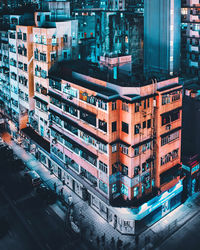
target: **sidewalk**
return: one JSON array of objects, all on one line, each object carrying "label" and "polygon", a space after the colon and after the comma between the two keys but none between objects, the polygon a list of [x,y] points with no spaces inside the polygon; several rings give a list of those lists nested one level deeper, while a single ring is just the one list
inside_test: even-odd
[{"label": "sidewalk", "polygon": [[[57,193],[59,194],[60,189],[63,187],[63,194],[66,201],[70,194],[73,198],[74,210],[74,216],[76,220],[80,223],[84,232],[84,236],[89,239],[96,243],[96,239],[97,235],[101,238],[105,233],[105,241],[110,243],[112,236],[117,243],[118,238],[123,241],[123,245],[132,243],[132,247],[125,249],[133,249],[134,236],[130,236],[122,235],[117,231],[110,225],[99,215],[84,201],[79,197],[70,189],[65,185],[63,185],[62,181],[57,178],[54,174],[50,174],[50,171],[39,162],[35,157],[12,141],[11,147],[16,155],[24,161],[29,169],[34,170],[39,174],[44,183],[45,183],[52,189],[54,189],[54,182],[57,186]],[[64,221],[65,217],[66,207],[61,204],[61,202],[57,202],[57,203],[51,206],[51,207],[60,218]],[[98,249],[105,249],[100,246],[99,245]]]},{"label": "sidewalk", "polygon": [[[54,189],[54,183],[58,184],[57,185],[57,194],[63,186],[63,193],[66,201],[69,195],[71,195],[73,199],[74,209],[74,217],[77,221],[80,226],[84,236],[86,239],[91,240],[91,244],[95,247],[91,249],[99,248],[100,249],[105,249],[102,243],[98,246],[96,242],[96,236],[100,237],[100,243],[101,241],[101,237],[105,234],[106,249],[117,249],[115,247],[110,245],[112,237],[115,239],[115,246],[118,239],[123,241],[123,249],[129,250],[129,249],[133,250],[135,246],[135,237],[121,234],[117,231],[110,225],[99,215],[84,201],[65,185],[54,175],[50,174],[49,170],[45,167],[32,155],[13,142],[12,142],[11,146],[16,155],[24,161],[29,169],[33,169],[40,175],[42,180],[52,189]],[[200,212],[200,197],[198,193],[191,197],[183,204],[170,213],[150,227],[139,236],[139,249],[155,249],[159,242],[165,238],[170,235],[185,223],[196,214]],[[50,206],[62,220],[65,220],[66,208],[61,202],[57,202],[57,203]],[[146,242],[148,237],[148,243]]]}]

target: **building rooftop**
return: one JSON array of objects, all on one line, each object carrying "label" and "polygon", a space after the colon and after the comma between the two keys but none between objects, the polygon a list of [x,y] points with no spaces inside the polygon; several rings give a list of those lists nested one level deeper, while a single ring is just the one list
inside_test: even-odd
[{"label": "building rooftop", "polygon": [[[124,73],[118,73],[117,79],[113,79],[113,72],[108,70],[108,68],[104,67],[99,68],[101,67],[96,63],[92,63],[87,61],[77,60],[72,60],[68,61],[62,61],[55,64],[54,65],[50,70],[49,74],[58,78],[68,80],[68,81],[72,80],[70,75],[72,71],[75,72],[85,75],[107,82],[123,87],[139,87],[151,84],[152,82],[152,78],[157,79],[157,81],[163,81],[167,79],[173,78],[175,76],[171,76],[162,74],[155,73],[147,75],[144,75],[142,71],[140,72],[132,72],[132,74],[128,75]],[[84,84],[86,84],[86,81],[84,81]],[[81,82],[78,84],[81,84],[82,80]],[[107,87],[106,90],[107,92]]]}]

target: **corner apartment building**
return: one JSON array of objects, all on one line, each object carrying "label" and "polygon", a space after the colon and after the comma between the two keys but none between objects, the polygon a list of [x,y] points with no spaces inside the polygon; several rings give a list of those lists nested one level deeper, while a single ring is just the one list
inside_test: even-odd
[{"label": "corner apartment building", "polygon": [[[51,162],[50,166],[58,177],[75,192],[84,199],[105,219],[122,233],[134,233],[139,231],[141,223],[152,223],[171,211],[181,203],[182,181],[180,176],[181,168],[180,152],[181,146],[182,87],[178,82],[178,77],[165,80],[144,82],[132,82],[129,77],[121,79],[119,75],[116,80],[112,76],[108,79],[105,72],[86,62],[78,61],[69,62],[61,62],[53,66],[49,73],[49,89],[48,94],[50,98],[49,110],[50,128]],[[122,57],[117,59],[123,62],[127,59]],[[117,60],[111,58],[107,60]]]},{"label": "corner apartment building", "polygon": [[198,0],[182,0],[182,45],[181,52],[182,70],[183,72],[188,74],[200,77],[200,48],[199,50],[200,44],[200,1]]}]

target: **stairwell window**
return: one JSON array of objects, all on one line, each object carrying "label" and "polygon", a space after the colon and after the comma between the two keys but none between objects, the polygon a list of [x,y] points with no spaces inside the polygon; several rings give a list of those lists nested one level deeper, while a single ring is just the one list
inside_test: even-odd
[{"label": "stairwell window", "polygon": [[115,102],[112,102],[112,110],[116,110],[117,106],[116,100]]},{"label": "stairwell window", "polygon": [[128,176],[128,167],[125,165],[121,163],[122,169],[122,174],[126,176]]},{"label": "stairwell window", "polygon": [[128,155],[128,147],[124,146],[126,145],[120,144],[121,150],[122,153]]},{"label": "stairwell window", "polygon": [[122,130],[123,132],[128,134],[129,132],[129,124],[128,124],[124,122],[122,122]]},{"label": "stairwell window", "polygon": [[140,102],[136,102],[135,105],[135,112],[139,112],[139,107],[140,109],[141,103]]},{"label": "stairwell window", "polygon": [[116,132],[117,128],[117,122],[115,121],[113,122],[112,123],[112,132]]},{"label": "stairwell window", "polygon": [[135,127],[135,134],[139,134],[141,126],[141,124],[136,124]]},{"label": "stairwell window", "polygon": [[134,151],[134,155],[137,156],[139,155],[139,146],[137,147],[135,147]]},{"label": "stairwell window", "polygon": [[134,176],[135,176],[139,175],[140,167],[138,166],[134,168]]},{"label": "stairwell window", "polygon": [[113,144],[112,147],[112,153],[117,152],[117,144]]},{"label": "stairwell window", "polygon": [[129,112],[129,105],[125,102],[123,102],[122,105],[122,110],[127,111],[125,112]]}]

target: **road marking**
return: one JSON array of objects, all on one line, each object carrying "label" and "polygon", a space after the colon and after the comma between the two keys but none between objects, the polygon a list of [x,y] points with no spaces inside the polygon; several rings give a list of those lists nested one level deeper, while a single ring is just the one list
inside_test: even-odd
[{"label": "road marking", "polygon": [[27,220],[28,224],[32,225],[32,223],[28,218]]},{"label": "road marking", "polygon": [[45,244],[48,250],[49,248],[51,250],[51,248],[48,243]]},{"label": "road marking", "polygon": [[45,210],[48,215],[50,215],[50,213],[47,209]]}]

